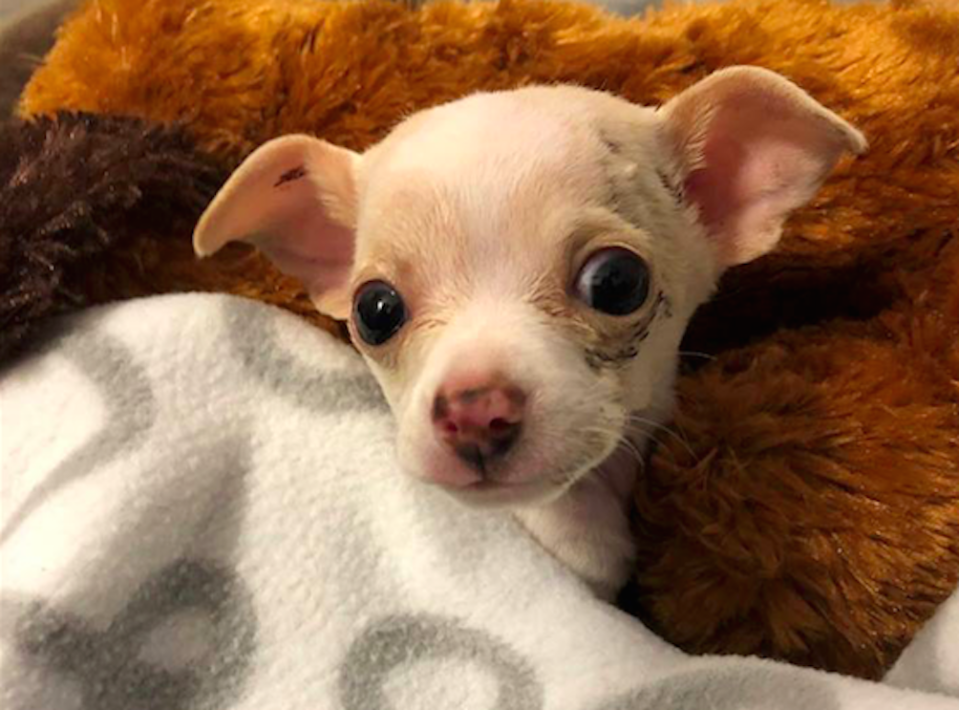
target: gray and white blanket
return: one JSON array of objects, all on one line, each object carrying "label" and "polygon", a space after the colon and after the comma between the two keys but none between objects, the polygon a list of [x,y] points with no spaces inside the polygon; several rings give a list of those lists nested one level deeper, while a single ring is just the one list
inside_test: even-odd
[{"label": "gray and white blanket", "polygon": [[90,311],[60,323],[36,354],[7,368],[0,380],[0,706],[6,710],[357,710],[404,709],[732,710],[959,709],[959,602],[952,601],[911,647],[885,684],[872,684],[753,659],[689,657],[672,648],[625,614],[592,598],[586,588],[538,548],[506,514],[467,510],[438,491],[400,476],[393,461],[391,419],[374,383],[354,353],[292,316],[263,305],[229,297],[192,295],[149,299]]}]

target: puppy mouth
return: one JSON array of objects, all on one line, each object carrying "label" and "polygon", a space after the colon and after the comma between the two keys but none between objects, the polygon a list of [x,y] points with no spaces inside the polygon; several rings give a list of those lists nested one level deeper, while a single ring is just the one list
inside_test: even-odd
[{"label": "puppy mouth", "polygon": [[465,504],[473,507],[500,508],[510,507],[538,502],[549,496],[555,487],[546,480],[538,480],[517,482],[483,479],[458,488],[446,488],[448,492]]},{"label": "puppy mouth", "polygon": [[528,417],[522,434],[502,450],[493,445],[499,442],[461,437],[458,442],[442,437],[443,431],[433,428],[426,435],[401,437],[401,463],[409,474],[432,486],[436,486],[467,505],[488,508],[502,508],[546,504],[559,498],[604,463],[617,448],[625,433],[624,422],[607,416],[607,421],[544,430],[540,420]]},{"label": "puppy mouth", "polygon": [[461,485],[451,486],[440,484],[449,493],[467,504],[479,507],[511,507],[547,503],[560,497],[578,482],[603,466],[619,449],[614,445],[581,453],[575,462],[558,470],[544,460],[539,474],[520,478],[509,475],[513,462],[508,460],[484,470],[482,477]]},{"label": "puppy mouth", "polygon": [[483,479],[469,484],[458,490],[479,493],[494,491],[519,490],[529,486],[530,482],[517,482]]},{"label": "puppy mouth", "polygon": [[505,494],[509,491],[520,492],[532,487],[536,487],[542,485],[543,481],[518,481],[500,480],[484,478],[484,479],[471,483],[455,490],[459,492],[465,492],[470,494],[501,493]]}]

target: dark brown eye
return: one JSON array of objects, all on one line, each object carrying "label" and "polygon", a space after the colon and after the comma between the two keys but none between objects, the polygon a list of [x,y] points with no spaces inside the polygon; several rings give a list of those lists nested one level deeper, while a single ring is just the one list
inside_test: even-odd
[{"label": "dark brown eye", "polygon": [[576,280],[575,289],[578,296],[581,300],[595,310],[612,315],[621,316],[634,312],[642,306],[648,298],[650,287],[650,272],[647,264],[641,257],[626,249],[618,247],[613,247],[600,250],[592,255],[582,268]]},{"label": "dark brown eye", "polygon": [[401,329],[407,318],[406,307],[400,294],[388,283],[381,281],[370,281],[357,290],[354,300],[353,315],[357,332],[366,343],[372,346],[378,346],[388,341]]}]

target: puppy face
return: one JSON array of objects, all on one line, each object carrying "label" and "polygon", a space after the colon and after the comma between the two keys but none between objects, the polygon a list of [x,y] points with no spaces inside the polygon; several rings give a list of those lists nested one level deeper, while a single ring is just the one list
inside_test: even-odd
[{"label": "puppy face", "polygon": [[[349,323],[353,336],[384,389],[399,422],[399,460],[409,473],[443,484],[468,501],[479,503],[515,502],[556,495],[607,457],[631,430],[631,415],[668,410],[678,342],[686,319],[711,288],[717,270],[703,240],[691,238],[689,222],[657,171],[669,169],[655,143],[655,115],[600,94],[565,87],[480,95],[418,115],[365,156],[358,180],[362,203],[357,226],[357,248],[350,286],[356,304]],[[380,337],[366,335],[362,304],[383,294],[402,301],[402,311]]]},{"label": "puppy face", "polygon": [[572,87],[535,88],[474,96],[415,115],[362,157],[308,137],[281,139],[254,154],[226,186],[198,227],[194,242],[202,255],[238,237],[253,241],[307,285],[319,309],[348,320],[351,334],[384,390],[398,421],[398,458],[407,473],[444,487],[468,502],[480,505],[520,504],[554,498],[609,457],[625,441],[641,445],[645,426],[669,413],[679,340],[691,314],[710,294],[722,269],[771,249],[787,213],[810,197],[842,151],[864,149],[863,137],[786,81],[760,69],[739,69],[700,83],[657,112],[599,93]]}]

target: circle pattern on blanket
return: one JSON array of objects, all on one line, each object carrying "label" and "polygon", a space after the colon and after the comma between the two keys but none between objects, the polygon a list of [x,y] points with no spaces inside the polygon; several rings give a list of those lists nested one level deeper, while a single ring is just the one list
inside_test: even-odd
[{"label": "circle pattern on blanket", "polygon": [[483,630],[465,627],[456,619],[430,615],[399,615],[384,618],[370,625],[352,645],[340,670],[339,689],[342,704],[345,710],[389,710],[397,706],[390,698],[389,687],[398,687],[403,681],[397,674],[412,672],[415,665],[427,661],[444,661],[443,668],[449,668],[456,661],[467,670],[481,669],[496,680],[495,703],[490,710],[537,710],[543,707],[543,689],[532,668],[514,649]]},{"label": "circle pattern on blanket", "polygon": [[693,671],[681,672],[660,681],[644,686],[599,706],[594,710],[655,710],[666,707],[687,707],[679,701],[685,697],[690,707],[699,707],[707,698],[709,710],[765,710],[770,707],[779,710],[839,710],[841,706],[839,700],[824,682],[805,669],[779,667],[765,663],[731,668],[705,667]]},{"label": "circle pattern on blanket", "polygon": [[[216,565],[199,560],[180,560],[163,569],[141,586],[123,611],[102,631],[92,628],[85,620],[59,610],[42,601],[22,603],[4,600],[2,614],[17,618],[12,636],[20,653],[38,663],[49,674],[69,679],[76,686],[83,710],[180,710],[228,707],[248,675],[255,645],[256,617],[249,592],[235,574]],[[156,639],[156,631],[169,631],[169,624],[191,618],[202,618],[208,652],[189,667],[173,669],[144,659],[151,654],[142,652]]]},{"label": "circle pattern on blanket", "polygon": [[155,421],[157,406],[147,373],[124,343],[101,329],[82,331],[48,342],[46,347],[51,350],[56,346],[96,388],[106,407],[106,419],[95,434],[45,477],[43,483],[35,487],[17,509],[6,515],[0,534],[0,543],[9,538],[29,515],[50,495],[71,482],[83,478],[125,452],[133,450],[142,443]]}]

